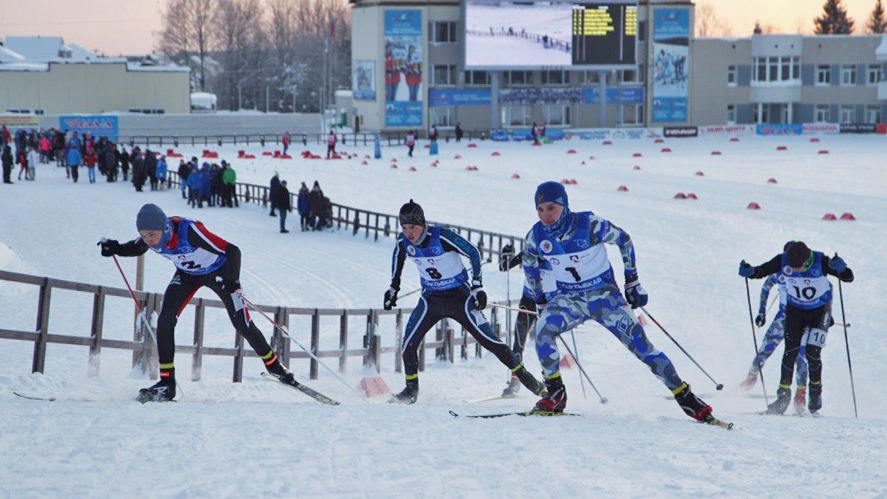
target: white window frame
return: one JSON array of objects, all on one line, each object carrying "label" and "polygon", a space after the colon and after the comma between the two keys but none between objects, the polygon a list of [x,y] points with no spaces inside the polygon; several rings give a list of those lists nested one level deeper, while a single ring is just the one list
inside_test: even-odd
[{"label": "white window frame", "polygon": [[[509,71],[506,71],[506,81],[509,86],[532,86],[533,84],[532,71],[524,70],[513,70]],[[518,80],[514,77],[520,73],[522,81],[515,81]]]},{"label": "white window frame", "polygon": [[856,76],[856,65],[842,65],[840,69],[840,86],[855,86],[857,81]]},{"label": "white window frame", "polygon": [[432,65],[432,79],[431,84],[437,86],[447,86],[456,85],[457,81],[457,76],[456,65]]},{"label": "white window frame", "polygon": [[736,65],[729,65],[727,69],[727,86],[734,87],[738,85],[737,78],[737,69]]},{"label": "white window frame", "polygon": [[821,123],[827,123],[829,120],[830,109],[830,105],[826,104],[819,104],[814,107],[814,122]]},{"label": "white window frame", "polygon": [[439,127],[444,127],[453,126],[456,122],[455,116],[456,116],[456,106],[435,106],[429,108],[429,122]]},{"label": "white window frame", "polygon": [[866,86],[877,86],[881,79],[881,65],[876,65],[871,64],[867,66],[866,79]]},{"label": "white window frame", "polygon": [[502,106],[502,120],[503,126],[509,127],[512,126],[527,126],[531,125],[533,121],[532,116],[532,106],[518,103],[511,103]]},{"label": "white window frame", "polygon": [[855,106],[849,105],[842,105],[839,109],[839,123],[855,123]]},{"label": "white window frame", "polygon": [[543,122],[549,125],[560,126],[571,126],[572,110],[569,104],[547,104],[542,107]]},{"label": "white window frame", "polygon": [[736,124],[736,107],[732,104],[727,104],[726,120],[726,124],[731,125]]},{"label": "white window frame", "polygon": [[875,105],[868,105],[865,109],[865,122],[868,124],[876,124],[881,122],[881,118],[880,107]]},{"label": "white window frame", "polygon": [[454,44],[458,42],[458,36],[457,23],[454,21],[429,21],[428,42],[434,44]]},{"label": "white window frame", "polygon": [[815,86],[831,86],[831,65],[816,65],[816,73]]}]

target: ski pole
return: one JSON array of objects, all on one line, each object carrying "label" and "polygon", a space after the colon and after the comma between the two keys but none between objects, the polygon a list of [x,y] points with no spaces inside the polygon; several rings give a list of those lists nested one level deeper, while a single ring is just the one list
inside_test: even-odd
[{"label": "ski pole", "polygon": [[769,402],[766,389],[761,365],[758,361],[760,354],[756,337],[755,325],[753,316],[749,282],[749,280],[746,276],[745,281],[745,285],[747,293],[748,310],[756,355],[755,360],[758,369],[759,377],[761,381],[762,390],[764,395],[765,404],[769,406]]},{"label": "ski pole", "polygon": [[672,342],[696,365],[715,385],[717,390],[723,390],[723,384],[717,383],[685,349],[676,341],[654,317],[648,313],[644,307],[640,307],[644,314],[653,321]]},{"label": "ski pole", "polygon": [[313,359],[325,368],[351,390],[353,387],[337,373],[320,360],[317,356],[307,349],[294,338],[290,335],[285,327],[280,325],[243,295],[242,291],[239,290],[235,293],[252,309],[260,313],[264,317],[279,331],[305,352]]},{"label": "ski pole", "polygon": [[157,336],[155,331],[147,319],[145,311],[139,302],[122,268],[116,255],[112,255],[114,261],[138,310],[139,312],[138,316],[148,330],[156,341]]},{"label": "ski pole", "polygon": [[572,351],[567,344],[559,334],[558,337],[563,345],[574,359],[580,371],[585,377],[589,382],[590,385],[595,392],[599,396],[601,404],[605,404],[609,401],[606,397],[602,396],[594,384],[591,379],[582,366],[576,358]]},{"label": "ski pole", "polygon": [[855,417],[858,418],[858,413],[853,374],[849,346],[849,341],[847,331],[849,325],[846,321],[842,289],[841,280],[838,278],[839,298],[841,307],[843,327],[848,364],[854,408]]},{"label": "ski pole", "polygon": [[[576,343],[575,334],[575,329],[571,329],[570,332],[571,332],[573,347],[575,351],[574,359],[578,366],[579,361],[578,356],[578,348]],[[584,398],[588,399],[587,396],[583,378],[580,375],[580,381],[583,393]]]}]

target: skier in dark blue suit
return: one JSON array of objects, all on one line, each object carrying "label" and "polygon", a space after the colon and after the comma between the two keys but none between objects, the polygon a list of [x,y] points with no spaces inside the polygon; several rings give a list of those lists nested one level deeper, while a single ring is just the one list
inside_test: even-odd
[{"label": "skier in dark blue suit", "polygon": [[[448,229],[437,226],[428,227],[421,206],[411,200],[400,208],[399,216],[402,232],[397,241],[392,258],[392,278],[390,288],[385,292],[383,305],[386,311],[395,307],[404,262],[409,257],[418,267],[422,289],[419,301],[408,321],[402,347],[406,384],[404,390],[394,396],[392,402],[414,404],[418,395],[418,347],[428,330],[443,318],[452,318],[458,322],[486,349],[494,354],[530,390],[537,395],[544,392],[544,386],[532,376],[504,342],[497,337],[481,312],[486,305],[487,298],[482,286],[481,264],[479,252],[470,242]],[[469,258],[471,265],[471,278],[462,261],[462,257]]]},{"label": "skier in dark blue suit", "polygon": [[827,276],[832,275],[844,282],[852,282],[854,278],[853,272],[837,254],[831,258],[818,251],[811,251],[803,241],[791,241],[784,246],[784,251],[762,265],[752,266],[743,260],[739,267],[739,275],[751,279],[758,279],[777,273],[786,290],[785,322],[784,326],[785,342],[777,400],[768,406],[768,413],[783,414],[790,403],[793,368],[802,343],[805,343],[809,374],[808,409],[812,413],[819,411],[822,405],[822,372],[821,351],[825,344],[828,329],[833,323],[831,316],[832,287]]}]

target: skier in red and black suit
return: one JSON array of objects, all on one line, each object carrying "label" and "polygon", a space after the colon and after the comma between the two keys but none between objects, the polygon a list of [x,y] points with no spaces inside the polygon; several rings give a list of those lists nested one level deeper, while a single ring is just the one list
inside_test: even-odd
[{"label": "skier in red and black suit", "polygon": [[222,301],[235,328],[246,340],[263,361],[268,372],[284,382],[293,376],[280,362],[278,357],[252,320],[240,294],[240,275],[241,253],[239,248],[207,230],[201,222],[183,217],[167,217],[159,207],[153,204],[146,204],[138,212],[136,225],[141,237],[122,244],[115,240],[103,239],[100,243],[102,256],[140,256],[150,249],[173,262],[177,269],[164,294],[156,332],[160,369],[160,380],[155,385],[140,390],[139,401],[170,401],[176,396],[176,386],[174,360],[175,347],[174,332],[178,316],[200,287],[207,287],[216,293]]}]

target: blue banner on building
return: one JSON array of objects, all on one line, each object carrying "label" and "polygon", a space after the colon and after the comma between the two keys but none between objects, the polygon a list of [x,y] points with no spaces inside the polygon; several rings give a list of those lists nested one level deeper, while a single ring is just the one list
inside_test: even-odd
[{"label": "blue banner on building", "polygon": [[[626,87],[624,88],[606,88],[607,103],[612,104],[644,104],[644,87]],[[584,103],[591,104],[600,104],[600,93],[598,88],[587,88],[584,93]]]},{"label": "blue banner on building", "polygon": [[652,122],[686,122],[688,117],[689,45],[690,29],[689,8],[659,8],[654,10],[653,19],[653,57],[654,61],[652,89]]},{"label": "blue banner on building", "polygon": [[486,106],[491,105],[491,89],[430,89],[429,94],[429,107],[450,106]]},{"label": "blue banner on building", "polygon": [[408,10],[393,9],[384,11],[385,63],[385,126],[396,127],[422,126],[423,120],[422,85],[423,81],[422,68],[423,64],[422,41],[422,14],[420,10]]},{"label": "blue banner on building", "polygon": [[803,131],[803,127],[802,124],[758,124],[755,131],[757,135],[763,135],[767,136],[774,135],[802,135]]},{"label": "blue banner on building", "polygon": [[59,130],[63,132],[72,131],[76,131],[81,135],[88,133],[93,137],[108,137],[110,141],[115,142],[117,141],[119,127],[117,116],[79,115],[74,115],[70,116],[59,116]]}]

